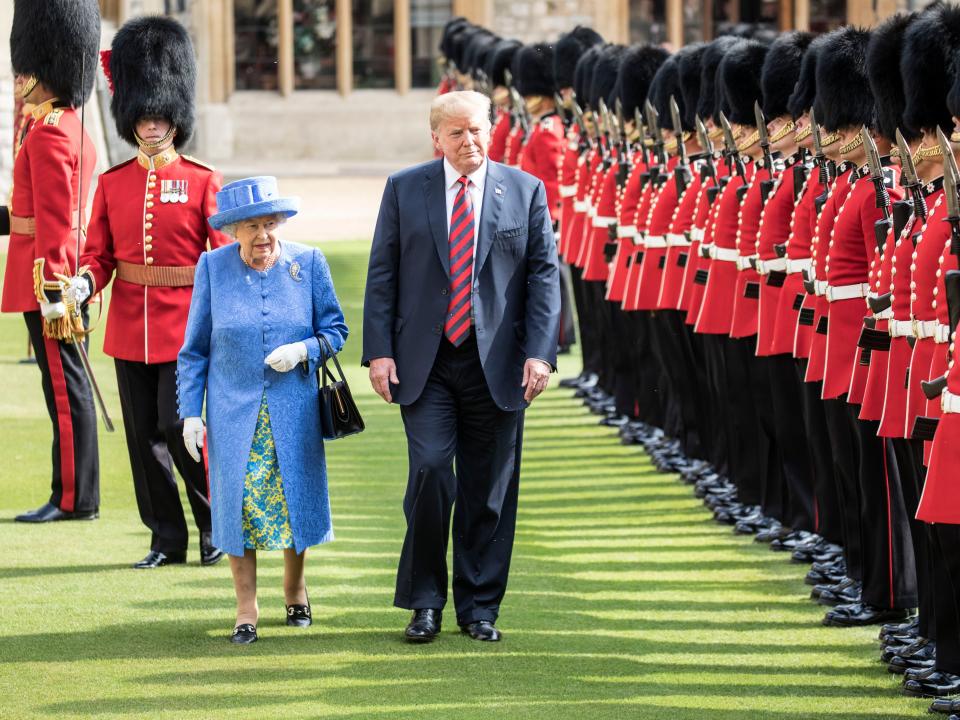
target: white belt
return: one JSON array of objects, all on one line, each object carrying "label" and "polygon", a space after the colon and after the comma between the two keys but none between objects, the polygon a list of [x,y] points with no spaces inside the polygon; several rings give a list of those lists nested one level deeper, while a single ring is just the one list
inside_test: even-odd
[{"label": "white belt", "polygon": [[737,270],[742,271],[752,269],[751,259],[756,259],[757,256],[744,256],[737,254],[736,260]]},{"label": "white belt", "polygon": [[575,196],[578,188],[577,184],[573,184],[569,185],[558,185],[559,196],[562,198],[567,198]]},{"label": "white belt", "polygon": [[578,150],[579,148],[579,143],[576,141],[569,141],[567,146],[569,150]]},{"label": "white belt", "polygon": [[820,280],[815,279],[813,280],[814,290],[814,294],[817,296],[824,296],[826,293],[829,286],[828,282]]},{"label": "white belt", "polygon": [[597,213],[596,207],[590,204],[589,201],[584,201],[586,206],[585,209],[586,212],[589,217],[595,217]]},{"label": "white belt", "polygon": [[619,225],[617,229],[617,238],[635,238],[638,233],[635,225]]},{"label": "white belt", "polygon": [[573,205],[575,212],[587,212],[588,206],[588,202],[581,200],[575,200]]},{"label": "white belt", "polygon": [[880,320],[892,320],[894,316],[892,307],[889,307],[879,313],[874,314],[875,319]]},{"label": "white belt", "polygon": [[644,243],[647,248],[666,248],[667,244],[666,240],[664,236],[653,236],[649,235],[644,239]]},{"label": "white belt", "polygon": [[714,247],[714,243],[702,243],[699,249],[702,256],[710,257]]},{"label": "white belt", "polygon": [[616,217],[608,216],[603,216],[593,215],[592,220],[592,226],[599,228],[607,228],[611,224],[616,223]]},{"label": "white belt", "polygon": [[725,248],[712,245],[710,248],[710,258],[717,260],[731,262],[737,262],[739,256],[735,248]]},{"label": "white belt", "polygon": [[687,247],[691,245],[691,243],[684,234],[670,233],[666,235],[666,243],[668,247]]},{"label": "white belt", "polygon": [[944,344],[950,342],[950,329],[948,325],[937,323],[934,335],[935,342],[939,344]]},{"label": "white belt", "polygon": [[913,336],[913,323],[910,321],[891,319],[888,324],[888,332],[891,337],[909,337]]},{"label": "white belt", "polygon": [[828,302],[832,302],[859,298],[865,298],[869,295],[870,289],[869,283],[861,283],[857,284],[842,286],[831,286],[827,285],[825,293]]},{"label": "white belt", "polygon": [[757,264],[757,271],[762,275],[766,275],[772,272],[784,272],[787,268],[787,258],[776,258],[769,260],[762,260],[758,259]]},{"label": "white belt", "polygon": [[956,413],[960,412],[960,395],[954,394],[947,390],[944,390],[941,396],[941,406],[943,414]]},{"label": "white belt", "polygon": [[812,258],[802,258],[798,259],[782,258],[785,262],[785,271],[789,274],[793,274],[807,270],[812,268]]},{"label": "white belt", "polygon": [[696,241],[702,242],[704,238],[705,234],[705,229],[701,228],[693,227],[690,232],[691,240]]},{"label": "white belt", "polygon": [[936,335],[938,324],[936,320],[920,321],[913,319],[913,335],[918,339],[923,339],[932,338]]}]

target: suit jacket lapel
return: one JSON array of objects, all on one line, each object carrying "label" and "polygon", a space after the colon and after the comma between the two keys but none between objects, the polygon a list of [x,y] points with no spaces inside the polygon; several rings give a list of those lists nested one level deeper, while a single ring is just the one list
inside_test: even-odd
[{"label": "suit jacket lapel", "polygon": [[480,223],[477,245],[474,276],[478,277],[491,248],[494,236],[497,229],[499,217],[506,191],[499,164],[488,160],[487,175],[485,181]]},{"label": "suit jacket lapel", "polygon": [[449,246],[446,213],[446,202],[444,182],[443,160],[439,159],[427,167],[427,177],[423,185],[426,203],[428,222],[441,263],[449,279]]}]

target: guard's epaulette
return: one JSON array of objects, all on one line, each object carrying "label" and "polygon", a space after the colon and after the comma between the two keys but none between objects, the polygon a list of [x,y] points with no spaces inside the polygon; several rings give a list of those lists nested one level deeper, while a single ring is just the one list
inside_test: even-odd
[{"label": "guard's epaulette", "polygon": [[120,169],[136,161],[136,156],[125,161],[113,166],[101,174],[104,175],[111,173]]},{"label": "guard's epaulette", "polygon": [[58,126],[61,119],[64,113],[64,108],[55,108],[48,113],[44,118],[44,125]]},{"label": "guard's epaulette", "polygon": [[215,169],[213,166],[203,162],[192,156],[184,154],[181,154],[181,158],[193,164],[197,165],[213,172]]}]

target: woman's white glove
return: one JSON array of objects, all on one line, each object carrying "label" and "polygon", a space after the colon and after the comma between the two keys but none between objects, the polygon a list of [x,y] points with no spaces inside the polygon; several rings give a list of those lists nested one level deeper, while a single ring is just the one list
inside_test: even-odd
[{"label": "woman's white glove", "polygon": [[41,300],[40,305],[41,314],[43,318],[48,321],[56,320],[64,317],[66,313],[66,305],[62,302],[49,303]]},{"label": "woman's white glove", "polygon": [[305,342],[297,342],[279,346],[268,355],[265,359],[265,363],[269,365],[272,369],[278,372],[287,372],[294,368],[298,363],[306,361],[307,357],[307,348]]},{"label": "woman's white glove", "polygon": [[183,439],[186,450],[197,463],[201,462],[201,451],[203,447],[205,431],[203,420],[199,417],[189,417],[184,420],[183,427]]}]

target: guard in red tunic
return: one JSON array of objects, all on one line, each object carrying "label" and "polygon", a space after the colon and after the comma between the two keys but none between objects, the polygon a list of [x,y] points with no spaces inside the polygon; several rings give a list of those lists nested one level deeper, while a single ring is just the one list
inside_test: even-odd
[{"label": "guard in red tunic", "polygon": [[491,50],[487,57],[486,66],[484,70],[492,87],[492,101],[495,107],[495,116],[492,129],[488,157],[497,162],[503,162],[506,151],[507,140],[511,129],[512,119],[510,108],[510,96],[504,72],[510,67],[514,55],[521,46],[518,41],[510,40],[502,40]]},{"label": "guard in red tunic", "polygon": [[200,560],[205,566],[217,562],[223,554],[211,544],[211,524],[205,468],[188,457],[182,442],[182,424],[177,418],[175,360],[183,339],[192,292],[194,267],[202,251],[228,243],[228,237],[209,228],[206,218],[216,212],[215,195],[222,183],[219,173],[176,150],[193,136],[196,69],[192,44],[186,30],[174,19],[158,16],[131,20],[114,36],[108,70],[115,90],[111,107],[120,137],[139,147],[137,156],[102,174],[95,196],[86,249],[80,262],[89,269],[76,284],[96,295],[113,281],[104,341],[104,353],[114,358],[135,492],[142,521],[151,530],[150,552],[133,567],[148,568],[186,562],[188,531],[171,462],[184,479],[193,517],[200,536]]},{"label": "guard in red tunic", "polygon": [[28,522],[97,518],[99,505],[99,470],[95,405],[76,342],[85,333],[72,304],[65,304],[57,276],[71,276],[77,269],[77,251],[87,196],[96,163],[96,152],[78,111],[93,90],[101,23],[96,0],[16,0],[11,37],[12,63],[21,97],[34,107],[17,135],[13,176],[14,186],[9,207],[0,208],[0,233],[10,235],[2,297],[1,312],[23,314],[42,377],[42,386],[53,430],[52,492],[49,501],[38,509],[18,516],[17,521]]}]

